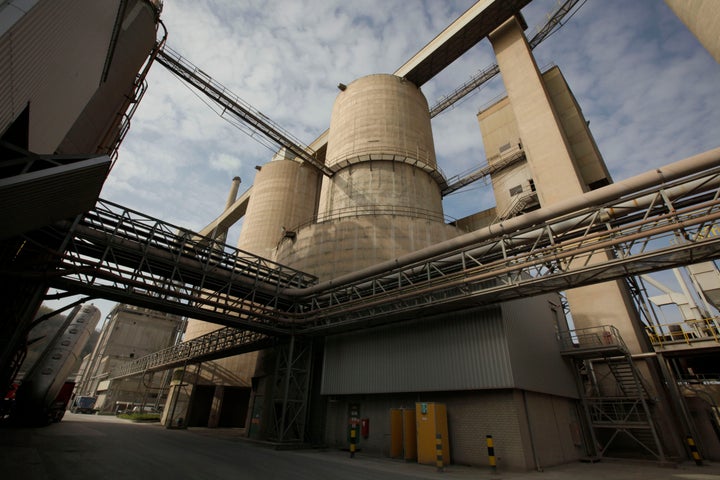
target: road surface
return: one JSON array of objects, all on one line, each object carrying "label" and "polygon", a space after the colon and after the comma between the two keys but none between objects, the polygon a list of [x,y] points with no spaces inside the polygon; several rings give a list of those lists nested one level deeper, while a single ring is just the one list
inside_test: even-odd
[{"label": "road surface", "polygon": [[279,451],[240,438],[237,430],[209,429],[168,430],[156,424],[140,424],[105,416],[72,414],[67,412],[62,422],[41,428],[0,428],[0,475],[2,479],[23,480],[105,479],[200,480],[285,480],[323,480],[490,479],[560,480],[593,479],[634,480],[720,480],[720,464],[698,467],[693,464],[684,464],[674,468],[661,468],[654,464],[605,461],[594,464],[575,463],[547,469],[543,472],[491,472],[487,469],[452,465],[440,474],[434,467],[364,455],[361,451],[351,460],[347,452],[311,450]]}]

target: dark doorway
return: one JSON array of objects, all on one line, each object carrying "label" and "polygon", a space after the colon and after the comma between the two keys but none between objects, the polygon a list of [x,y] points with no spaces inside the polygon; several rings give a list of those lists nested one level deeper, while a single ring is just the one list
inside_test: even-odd
[{"label": "dark doorway", "polygon": [[241,428],[245,427],[248,410],[251,389],[244,387],[229,387],[225,387],[219,422],[219,427],[228,428],[232,427]]},{"label": "dark doorway", "polygon": [[188,421],[187,425],[190,427],[207,427],[212,405],[214,395],[215,387],[214,385],[196,385],[192,397],[191,404],[188,416]]}]

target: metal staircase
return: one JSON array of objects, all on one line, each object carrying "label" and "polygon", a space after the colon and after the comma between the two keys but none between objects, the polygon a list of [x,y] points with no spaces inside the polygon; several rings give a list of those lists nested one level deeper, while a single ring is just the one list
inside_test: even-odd
[{"label": "metal staircase", "polygon": [[514,197],[511,203],[502,214],[498,215],[493,223],[497,223],[513,217],[521,213],[531,204],[537,204],[537,193],[533,190],[528,192],[524,192]]},{"label": "metal staircase", "polygon": [[661,462],[665,461],[665,454],[657,432],[651,408],[654,402],[632,358],[617,329],[611,325],[574,330],[562,333],[559,337],[562,355],[573,360],[577,374],[576,378],[593,445],[589,450],[595,457],[612,456],[614,448],[620,444],[626,447],[633,444],[638,455],[642,457],[649,456]]}]

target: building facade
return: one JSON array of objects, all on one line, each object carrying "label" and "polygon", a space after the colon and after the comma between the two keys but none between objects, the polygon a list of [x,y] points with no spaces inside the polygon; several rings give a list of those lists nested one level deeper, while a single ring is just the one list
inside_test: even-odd
[{"label": "building facade", "polygon": [[98,341],[93,351],[84,362],[81,375],[76,383],[75,395],[96,397],[95,410],[101,413],[112,413],[146,407],[155,410],[161,409],[165,405],[170,379],[170,372],[152,372],[141,376],[111,380],[110,375],[117,367],[130,359],[137,358],[156,352],[173,345],[178,341],[184,329],[184,319],[178,316],[122,304],[118,304],[107,317]]}]

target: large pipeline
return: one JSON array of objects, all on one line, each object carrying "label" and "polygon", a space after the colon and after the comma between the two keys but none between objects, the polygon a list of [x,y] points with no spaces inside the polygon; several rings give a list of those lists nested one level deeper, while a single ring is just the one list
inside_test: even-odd
[{"label": "large pipeline", "polygon": [[[720,147],[705,152],[638,175],[630,178],[532,212],[459,236],[376,265],[305,288],[289,288],[281,291],[281,296],[303,298],[378,275],[452,252],[485,241],[550,221],[585,208],[600,206],[623,196],[707,170],[720,164]],[[637,199],[623,206],[630,208]],[[608,209],[608,215],[616,213]],[[646,197],[644,201],[649,201],[651,197]],[[616,206],[615,211],[620,211]]]}]

